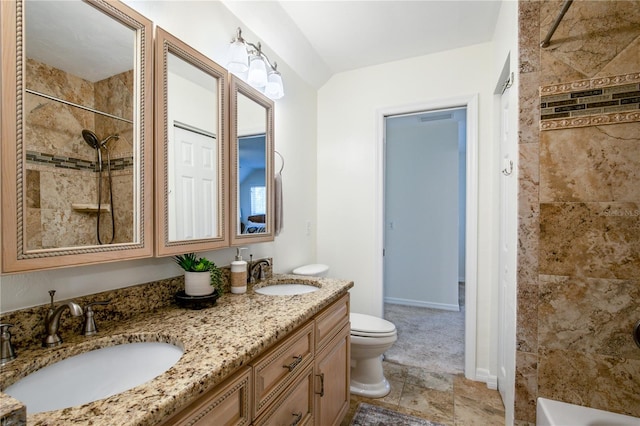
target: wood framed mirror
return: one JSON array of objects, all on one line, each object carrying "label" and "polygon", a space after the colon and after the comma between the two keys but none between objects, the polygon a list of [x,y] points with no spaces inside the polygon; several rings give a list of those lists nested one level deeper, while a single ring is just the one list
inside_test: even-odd
[{"label": "wood framed mirror", "polygon": [[156,256],[163,256],[216,249],[229,245],[228,221],[228,149],[226,124],[227,86],[227,71],[221,66],[161,28],[156,27],[156,125],[155,129],[156,155]]},{"label": "wood framed mirror", "polygon": [[17,272],[146,257],[153,255],[152,220],[153,197],[152,164],[152,86],[152,22],[124,4],[115,1],[93,0],[43,1],[0,1],[2,31],[2,272]]},{"label": "wood framed mirror", "polygon": [[230,75],[230,153],[231,175],[231,245],[237,245],[273,241],[275,235],[274,228],[274,173],[273,169],[274,159],[274,102],[237,77]]}]

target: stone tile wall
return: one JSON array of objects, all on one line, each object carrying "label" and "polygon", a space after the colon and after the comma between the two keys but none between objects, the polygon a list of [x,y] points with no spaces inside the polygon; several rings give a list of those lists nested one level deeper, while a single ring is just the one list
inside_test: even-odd
[{"label": "stone tile wall", "polygon": [[[547,48],[538,47],[562,6],[562,1],[524,1],[519,2],[520,96],[518,299],[515,414],[516,424],[535,424],[535,404],[538,396],[640,417],[640,349],[634,344],[631,332],[636,321],[640,320],[640,116],[637,103],[640,84],[640,1],[574,1]],[[578,98],[584,98],[583,105],[567,111],[550,110],[550,102],[567,102],[579,106]],[[596,85],[601,92],[583,93]],[[615,106],[595,103],[618,101]]]}]

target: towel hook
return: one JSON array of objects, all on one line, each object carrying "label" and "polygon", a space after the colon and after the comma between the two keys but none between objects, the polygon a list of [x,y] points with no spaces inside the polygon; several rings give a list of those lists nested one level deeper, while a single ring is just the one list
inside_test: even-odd
[{"label": "towel hook", "polygon": [[278,173],[281,174],[284,168],[284,159],[283,157],[278,151],[274,150],[274,153],[278,155],[281,158],[282,164]]}]

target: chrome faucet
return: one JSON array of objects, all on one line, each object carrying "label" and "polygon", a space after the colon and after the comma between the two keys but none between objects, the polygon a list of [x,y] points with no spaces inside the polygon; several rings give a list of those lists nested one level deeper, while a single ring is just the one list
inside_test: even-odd
[{"label": "chrome faucet", "polygon": [[0,325],[0,366],[3,365],[16,358],[16,354],[11,342],[11,335],[8,329],[14,325],[5,323]]},{"label": "chrome faucet", "polygon": [[255,283],[257,279],[256,278],[256,270],[258,273],[258,279],[263,281],[266,277],[264,266],[269,266],[271,265],[268,259],[261,259],[250,265],[249,272],[249,283]]},{"label": "chrome faucet", "polygon": [[53,298],[56,290],[50,290],[49,292],[51,299],[51,306],[45,318],[45,324],[46,336],[43,340],[43,347],[54,347],[59,345],[62,343],[62,339],[58,334],[59,325],[62,312],[68,307],[72,316],[81,316],[83,312],[82,308],[73,301],[69,301],[64,304],[54,308]]}]

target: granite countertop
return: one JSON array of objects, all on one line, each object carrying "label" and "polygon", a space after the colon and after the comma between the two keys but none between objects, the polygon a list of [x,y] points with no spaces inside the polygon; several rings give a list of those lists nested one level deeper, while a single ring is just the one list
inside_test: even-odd
[{"label": "granite countertop", "polygon": [[[226,294],[219,298],[215,306],[201,310],[187,310],[174,306],[118,323],[103,325],[97,335],[89,337],[79,336],[68,337],[62,345],[53,349],[33,348],[21,352],[18,358],[0,369],[0,389],[4,389],[27,374],[45,366],[73,355],[102,347],[132,342],[157,341],[172,343],[184,349],[184,353],[178,362],[163,374],[144,384],[113,396],[81,406],[29,415],[27,406],[27,425],[58,425],[63,424],[86,425],[154,425],[166,418],[213,386],[220,383],[240,367],[246,364],[348,291],[353,285],[353,281],[282,275],[277,275],[255,286],[260,286],[285,282],[303,282],[318,286],[320,290],[306,294],[290,296],[268,296],[255,293],[252,286],[242,295]],[[0,402],[3,407],[10,402],[10,408],[15,409],[15,400],[0,392]]]}]

